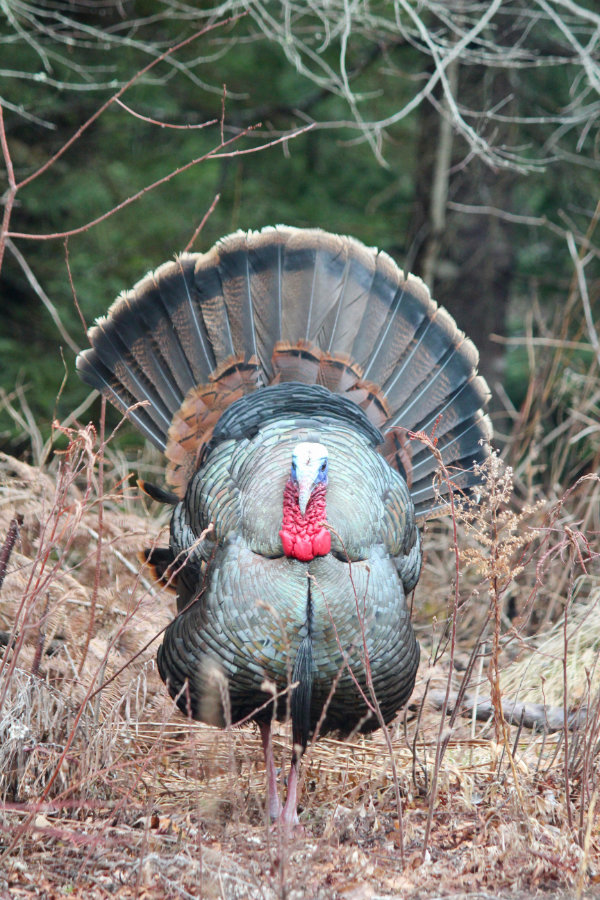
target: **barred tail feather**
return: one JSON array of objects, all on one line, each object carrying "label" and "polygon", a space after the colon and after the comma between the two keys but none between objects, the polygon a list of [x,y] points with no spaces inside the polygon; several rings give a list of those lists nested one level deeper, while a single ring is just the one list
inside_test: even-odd
[{"label": "barred tail feather", "polygon": [[372,250],[351,237],[345,237],[343,241],[344,267],[341,275],[337,302],[325,318],[319,338],[319,346],[328,354],[335,354],[352,360],[355,341],[364,324],[365,315],[375,272],[376,259]]},{"label": "barred tail feather", "polygon": [[129,392],[113,373],[112,367],[105,366],[101,359],[88,351],[84,351],[77,357],[77,369],[82,380],[98,390],[119,409],[125,413],[147,439],[159,449],[164,451],[166,447],[166,431],[160,417],[153,408],[151,399],[143,396],[143,390],[139,391],[136,396]]},{"label": "barred tail feather", "polygon": [[[90,332],[91,348],[77,358],[80,376],[128,414],[140,430],[173,461],[181,491],[222,412],[237,399],[264,386],[280,382],[319,384],[357,404],[383,433],[434,432],[446,466],[463,471],[456,479],[467,488],[480,478],[473,466],[487,457],[491,426],[483,411],[490,393],[483,379],[476,374],[477,352],[446,311],[438,307],[420,278],[402,273],[390,257],[353,239],[318,231],[279,226],[256,232],[237,232],[223,239],[205,254],[184,254],[141,280],[130,292],[121,296]],[[402,440],[388,458],[409,480],[419,515],[435,514],[441,502],[433,481],[438,462],[426,445]]]},{"label": "barred tail feather", "polygon": [[[148,282],[144,280],[137,286],[138,308],[147,325],[148,333],[155,334],[165,360],[184,395],[192,385],[205,382],[216,363],[215,357],[198,302],[195,285],[195,273],[196,255],[182,254],[173,262],[165,263],[151,276],[160,297],[160,303],[153,304],[147,291]],[[146,295],[148,300],[141,299]]]}]

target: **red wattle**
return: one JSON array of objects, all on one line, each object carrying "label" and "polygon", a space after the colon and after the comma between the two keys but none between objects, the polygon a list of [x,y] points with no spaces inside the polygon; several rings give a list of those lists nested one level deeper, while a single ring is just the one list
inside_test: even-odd
[{"label": "red wattle", "polygon": [[329,531],[322,527],[313,537],[312,544],[314,555],[325,555],[330,552],[331,546],[331,536]]},{"label": "red wattle", "polygon": [[295,540],[293,551],[293,556],[300,561],[309,561],[313,559],[315,555],[311,541],[301,537],[300,537]]},{"label": "red wattle", "polygon": [[282,526],[279,533],[282,543],[283,551],[286,556],[306,562],[330,552],[331,546],[331,534],[326,527],[326,486],[322,483],[313,489],[303,517],[298,504],[298,485],[290,479],[284,489]]},{"label": "red wattle", "polygon": [[284,554],[287,556],[293,556],[294,537],[288,532],[282,529],[279,533],[282,543]]}]

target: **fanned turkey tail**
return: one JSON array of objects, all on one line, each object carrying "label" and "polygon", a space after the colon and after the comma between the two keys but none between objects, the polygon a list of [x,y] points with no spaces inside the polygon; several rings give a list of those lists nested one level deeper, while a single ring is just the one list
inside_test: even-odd
[{"label": "fanned turkey tail", "polygon": [[404,275],[389,256],[346,236],[280,226],[253,233],[238,232],[223,239],[205,254],[185,254],[144,277],[130,292],[123,294],[89,332],[92,348],[80,354],[77,363],[81,377],[124,411],[145,436],[165,453],[169,461],[167,479],[180,497],[210,441],[219,418],[233,401],[264,386],[292,382],[320,385],[359,406],[385,438],[379,449],[407,479],[418,516],[434,515],[446,506],[433,481],[438,462],[425,443],[408,439],[408,431],[435,435],[436,445],[458,488],[467,490],[480,482],[478,467],[487,457],[492,429],[484,410],[490,392],[483,378],[477,375],[478,352],[446,311],[436,305],[420,278]]}]

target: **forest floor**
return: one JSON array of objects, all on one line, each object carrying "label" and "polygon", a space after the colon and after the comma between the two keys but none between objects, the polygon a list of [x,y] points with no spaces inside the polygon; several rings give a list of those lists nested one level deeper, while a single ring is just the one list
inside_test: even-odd
[{"label": "forest floor", "polygon": [[[161,632],[174,614],[174,595],[156,585],[135,554],[167,533],[165,517],[117,486],[119,471],[99,472],[90,431],[74,435],[69,451],[52,474],[0,455],[0,546],[8,556],[7,536],[17,515],[22,518],[0,594],[0,897],[273,898],[371,900],[378,898],[600,896],[600,830],[597,812],[599,712],[597,671],[599,574],[588,565],[579,577],[573,567],[586,542],[543,548],[526,568],[522,553],[510,573],[513,594],[526,605],[531,570],[545,584],[526,628],[494,615],[479,575],[466,572],[454,594],[451,522],[427,530],[427,561],[414,601],[414,617],[423,659],[411,705],[389,729],[401,803],[400,818],[389,746],[382,731],[344,743],[326,737],[310,747],[305,760],[300,808],[303,833],[290,834],[266,822],[261,741],[255,726],[223,731],[185,720],[169,700],[154,663]],[[580,708],[577,728],[529,727],[524,712],[514,725],[499,717],[499,697],[543,701],[555,713]],[[443,717],[439,708],[448,690],[450,702],[462,685],[478,712]],[[275,728],[275,755],[284,774],[289,766],[290,740],[286,726]],[[561,592],[566,597],[561,616],[542,614]],[[444,629],[455,600],[456,639]],[[589,503],[598,501],[597,482],[586,485]],[[557,565],[553,580],[546,576],[549,563]]]}]

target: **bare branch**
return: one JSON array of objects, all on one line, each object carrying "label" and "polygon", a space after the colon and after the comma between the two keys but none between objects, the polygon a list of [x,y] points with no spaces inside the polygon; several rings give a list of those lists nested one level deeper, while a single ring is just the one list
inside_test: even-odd
[{"label": "bare branch", "polygon": [[116,101],[137,81],[160,62],[168,58],[180,49],[186,46],[205,34],[230,22],[238,20],[240,16],[236,16],[207,26],[169,48],[163,53],[137,72],[87,120],[84,124],[80,126],[72,137],[48,160],[41,167],[26,178],[16,186],[20,189],[41,175],[59,159],[103,113],[112,103]]},{"label": "bare branch", "polygon": [[21,267],[31,287],[47,309],[61,336],[64,341],[75,354],[79,353],[80,348],[68,333],[61,320],[57,309],[39,283],[35,275],[31,269],[25,258],[10,238],[6,236],[6,245]]},{"label": "bare branch", "polygon": [[254,129],[248,128],[204,154],[173,170],[166,175],[135,193],[103,214],[99,216],[82,226],[64,232],[41,234],[18,232],[7,232],[8,237],[40,241],[68,237],[85,232],[133,203],[145,194],[151,191],[194,166],[209,159],[230,158],[237,156],[252,154],[288,141],[310,130],[313,126],[309,125],[298,129],[284,136],[259,145],[255,147],[226,152],[222,152],[224,148],[250,133]]},{"label": "bare branch", "polygon": [[137,112],[127,105],[122,100],[118,99],[115,102],[131,115],[140,120],[159,127],[176,130],[200,130],[216,123],[218,119],[212,119],[202,123],[196,124],[178,124],[166,123],[150,117],[145,116]]},{"label": "bare branch", "polygon": [[2,266],[6,243],[6,237],[14,204],[15,197],[18,189],[16,184],[11,156],[6,136],[2,105],[0,103],[0,143],[6,168],[9,187],[4,199],[4,211],[0,234],[0,271],[2,270]]}]

